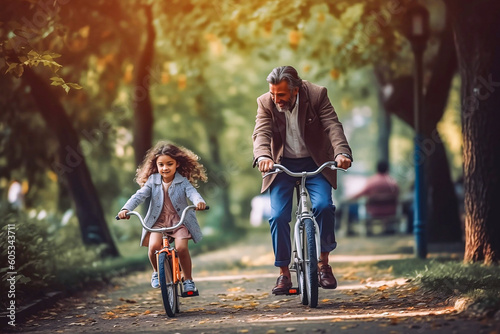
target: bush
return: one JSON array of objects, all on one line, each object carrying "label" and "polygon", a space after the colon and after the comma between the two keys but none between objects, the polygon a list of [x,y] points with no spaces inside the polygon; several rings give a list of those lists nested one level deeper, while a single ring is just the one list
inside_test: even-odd
[{"label": "bush", "polygon": [[[0,233],[0,240],[7,246],[2,248],[0,263],[1,267],[0,271],[2,290],[7,292],[10,287],[10,282],[6,280],[12,276],[8,272],[15,272],[15,295],[16,303],[21,304],[23,300],[36,298],[48,290],[63,289],[66,284],[83,279],[77,276],[82,273],[82,268],[88,268],[96,265],[100,260],[100,247],[88,248],[82,244],[78,228],[71,224],[58,229],[53,233],[48,232],[54,229],[52,224],[45,219],[29,218],[26,213],[6,207],[0,207],[0,214],[3,218]],[[10,301],[2,298],[2,307]],[[15,262],[9,263],[9,253]],[[64,273],[74,272],[70,275]]]}]

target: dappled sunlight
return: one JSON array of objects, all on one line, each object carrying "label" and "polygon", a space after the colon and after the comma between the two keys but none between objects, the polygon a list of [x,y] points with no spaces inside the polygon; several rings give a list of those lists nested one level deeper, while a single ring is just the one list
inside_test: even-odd
[{"label": "dappled sunlight", "polygon": [[362,320],[377,319],[389,319],[396,324],[394,319],[401,318],[416,317],[446,315],[452,314],[456,312],[453,307],[444,307],[444,308],[428,310],[414,311],[400,311],[376,313],[364,314],[346,314],[338,315],[320,316],[322,315],[315,316],[293,317],[279,317],[272,319],[261,319],[249,320],[250,323],[256,321],[261,322],[280,322],[284,321],[288,322],[307,321],[329,320],[334,321],[364,319]]}]

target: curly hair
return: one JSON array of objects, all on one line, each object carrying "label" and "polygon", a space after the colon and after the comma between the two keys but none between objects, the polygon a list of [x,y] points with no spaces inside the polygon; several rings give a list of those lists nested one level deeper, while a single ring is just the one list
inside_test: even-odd
[{"label": "curly hair", "polygon": [[164,141],[160,141],[153,147],[147,151],[143,161],[137,170],[135,180],[141,187],[144,186],[150,175],[158,172],[156,162],[158,157],[164,155],[169,156],[178,163],[177,172],[188,179],[193,186],[198,187],[198,180],[205,182],[207,182],[207,176],[204,166],[199,161],[199,157],[189,149],[175,145],[169,142]]}]

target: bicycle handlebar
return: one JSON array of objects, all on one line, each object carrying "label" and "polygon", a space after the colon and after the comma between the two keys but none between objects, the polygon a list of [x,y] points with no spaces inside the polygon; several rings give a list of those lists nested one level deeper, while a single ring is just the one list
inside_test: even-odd
[{"label": "bicycle handlebar", "polygon": [[270,175],[279,173],[284,172],[289,175],[293,177],[313,176],[319,174],[323,169],[328,167],[329,168],[333,170],[340,170],[345,172],[348,170],[337,167],[337,163],[334,161],[328,161],[321,165],[316,171],[312,172],[292,172],[285,167],[279,164],[274,164],[273,167],[275,170],[267,173],[263,175],[263,179],[264,178]]},{"label": "bicycle handlebar", "polygon": [[[154,229],[146,226],[144,221],[142,217],[138,212],[134,211],[130,211],[126,213],[127,217],[132,215],[137,216],[140,221],[143,228],[150,232],[164,232],[171,231],[177,228],[183,224],[186,215],[189,210],[193,210],[196,209],[196,205],[188,205],[183,211],[180,218],[180,221],[173,226],[169,227],[161,228],[156,228]],[[209,206],[206,206],[204,210],[209,210]],[[120,219],[117,215],[115,218],[116,220],[120,220]]]}]

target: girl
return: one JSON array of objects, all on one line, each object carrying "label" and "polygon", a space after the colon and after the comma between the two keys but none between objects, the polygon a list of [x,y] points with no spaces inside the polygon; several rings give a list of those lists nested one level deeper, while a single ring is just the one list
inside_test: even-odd
[{"label": "girl", "polygon": [[[198,180],[206,182],[207,178],[203,165],[198,162],[198,157],[188,149],[165,142],[160,142],[148,151],[142,163],[137,170],[135,180],[141,187],[126,203],[118,215],[120,219],[129,219],[125,213],[133,210],[149,197],[150,203],[145,219],[145,223],[148,227],[159,228],[171,226],[180,220],[179,216],[188,204],[186,197],[197,206],[196,210],[203,210],[206,206],[205,202],[195,188]],[[194,213],[190,211],[186,216],[184,224],[176,230],[166,233],[174,239],[184,277],[183,287],[185,291],[197,291],[192,278],[192,265],[188,247],[188,240],[192,239],[195,243],[201,240],[202,234]],[[153,288],[160,288],[158,276],[155,251],[162,249],[162,233],[150,233],[143,229],[140,245],[148,247],[148,255],[153,268],[151,283]]]}]

